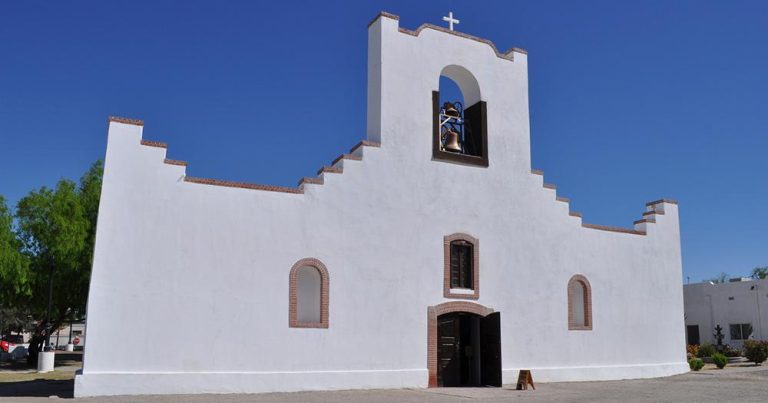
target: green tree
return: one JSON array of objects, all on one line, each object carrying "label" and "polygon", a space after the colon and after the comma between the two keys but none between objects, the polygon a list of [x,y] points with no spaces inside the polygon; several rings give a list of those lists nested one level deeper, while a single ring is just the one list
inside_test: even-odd
[{"label": "green tree", "polygon": [[768,266],[763,266],[765,267],[757,267],[752,270],[751,275],[754,279],[764,279],[768,278]]},{"label": "green tree", "polygon": [[28,312],[21,308],[22,303],[31,295],[31,288],[28,274],[29,262],[26,256],[20,252],[21,245],[13,229],[13,218],[8,208],[4,198],[0,195],[0,336],[11,330],[19,331],[28,330]]},{"label": "green tree", "polygon": [[25,305],[37,322],[30,344],[30,363],[36,362],[38,352],[42,349],[46,334],[46,318],[48,307],[49,284],[53,284],[52,301],[50,321],[51,329],[56,329],[66,322],[80,319],[84,316],[90,273],[103,166],[100,161],[95,163],[81,179],[79,186],[68,180],[60,180],[54,190],[45,187],[31,192],[19,201],[16,214],[18,238],[21,242],[21,249],[29,262],[28,276],[32,293]]},{"label": "green tree", "polygon": [[0,335],[4,336],[10,334],[10,332],[15,332],[19,333],[30,332],[35,328],[35,323],[29,311],[22,307],[5,307],[0,309]]}]

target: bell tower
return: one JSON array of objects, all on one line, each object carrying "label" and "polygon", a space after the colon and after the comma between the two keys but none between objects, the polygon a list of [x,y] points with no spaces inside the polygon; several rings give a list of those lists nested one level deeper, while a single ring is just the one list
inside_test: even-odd
[{"label": "bell tower", "polygon": [[[524,50],[513,48],[503,54],[488,40],[430,24],[424,24],[414,31],[400,28],[398,16],[382,12],[368,26],[368,54],[367,135],[369,140],[380,142],[383,146],[422,161],[437,163],[450,163],[491,169],[530,171],[530,134],[528,102],[527,55]],[[463,102],[452,99],[441,99],[440,77],[451,79],[460,90]]]}]

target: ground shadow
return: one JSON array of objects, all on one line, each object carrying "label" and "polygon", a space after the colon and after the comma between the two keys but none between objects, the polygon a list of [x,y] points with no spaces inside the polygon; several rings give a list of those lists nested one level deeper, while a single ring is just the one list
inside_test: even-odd
[{"label": "ground shadow", "polygon": [[39,379],[35,380],[14,382],[6,382],[0,383],[0,397],[42,397],[57,396],[60,398],[73,398],[74,384],[74,380],[54,380]]},{"label": "ground shadow", "polygon": [[74,375],[74,371],[81,367],[82,357],[82,352],[65,352],[57,351],[55,358],[56,373],[36,374],[36,366],[30,365],[23,359],[8,361],[0,361],[0,374],[9,375],[13,378],[22,378],[18,380],[4,381],[0,382],[0,398],[5,397],[42,397],[57,396],[61,398],[73,398],[74,380],[70,378]]}]

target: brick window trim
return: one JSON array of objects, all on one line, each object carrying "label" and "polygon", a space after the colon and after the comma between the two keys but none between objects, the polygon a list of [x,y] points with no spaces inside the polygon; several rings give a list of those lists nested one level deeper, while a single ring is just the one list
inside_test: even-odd
[{"label": "brick window trim", "polygon": [[[592,298],[591,285],[585,276],[578,274],[573,276],[572,276],[568,283],[567,291],[568,303],[568,330],[592,330],[593,326],[592,315]],[[584,299],[584,325],[576,325],[576,319],[574,316],[572,288],[571,286],[578,281],[582,286],[585,292]]]},{"label": "brick window trim", "polygon": [[[444,298],[467,299],[475,300],[479,299],[480,284],[479,269],[479,240],[465,233],[455,233],[444,237]],[[472,280],[473,292],[465,294],[463,293],[452,293],[451,290],[450,260],[451,256],[451,241],[463,240],[473,245],[473,257]]]},{"label": "brick window trim", "polygon": [[[294,328],[329,328],[329,274],[327,268],[320,260],[313,258],[306,258],[298,261],[292,266],[289,276],[289,327]],[[306,266],[312,267],[318,270],[321,280],[320,322],[299,322],[297,316],[297,282],[298,270]]]},{"label": "brick window trim", "polygon": [[427,347],[428,371],[428,387],[433,388],[438,386],[437,379],[437,363],[438,359],[437,354],[438,349],[437,342],[437,318],[443,314],[455,312],[465,312],[475,314],[484,317],[495,312],[494,309],[486,307],[477,303],[468,301],[450,301],[433,306],[429,306],[427,310],[428,330],[428,343]]}]

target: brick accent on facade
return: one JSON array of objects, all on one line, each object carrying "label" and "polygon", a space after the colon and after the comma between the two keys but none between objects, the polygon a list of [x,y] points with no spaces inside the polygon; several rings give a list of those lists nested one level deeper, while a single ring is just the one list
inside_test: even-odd
[{"label": "brick accent on facade", "polygon": [[[576,274],[569,280],[567,288],[568,306],[568,330],[592,330],[593,323],[592,320],[592,295],[590,283],[584,275]],[[572,286],[576,282],[581,284],[584,290],[584,325],[577,325],[575,315],[574,317]]]},{"label": "brick accent on facade", "polygon": [[437,387],[437,363],[438,359],[437,354],[438,349],[437,342],[437,318],[441,315],[454,312],[466,312],[475,314],[484,317],[494,312],[494,310],[479,304],[468,301],[452,301],[433,306],[428,307],[428,335],[428,352],[427,356],[428,362],[428,387]]},{"label": "brick accent on facade", "polygon": [[[294,264],[290,271],[289,278],[289,327],[296,328],[329,328],[329,274],[327,268],[320,260],[313,258],[306,258],[300,260]],[[320,273],[321,281],[320,322],[299,322],[297,318],[297,275],[299,269],[306,266],[313,267]]]},{"label": "brick accent on facade", "polygon": [[302,194],[303,190],[296,188],[291,188],[279,186],[265,185],[246,183],[204,178],[199,178],[187,176],[183,178],[185,182],[209,185],[238,188],[279,192],[297,194]]},{"label": "brick accent on facade", "polygon": [[640,235],[646,235],[646,231],[636,231],[638,230],[624,228],[607,226],[587,223],[582,223],[582,227],[587,228],[605,231],[625,233],[629,234]]},{"label": "brick accent on facade", "polygon": [[113,116],[109,116],[108,121],[109,122],[113,122],[141,126],[145,125],[143,121],[138,119],[133,119],[121,117]]},{"label": "brick accent on facade", "polygon": [[500,52],[493,42],[489,40],[460,32],[458,31],[452,31],[447,28],[442,27],[431,24],[423,24],[414,31],[399,27],[398,32],[417,37],[425,29],[430,29],[453,35],[486,44],[491,47],[496,56],[504,60],[514,61],[514,54],[515,52],[523,54],[527,54],[526,50],[516,47],[511,48],[504,53]]},{"label": "brick accent on facade", "polygon": [[155,141],[145,140],[141,140],[141,145],[153,147],[164,148],[168,149],[166,148],[168,147],[166,143]]},{"label": "brick accent on facade", "polygon": [[186,166],[189,164],[185,161],[176,160],[170,159],[165,159],[164,162],[166,164],[181,166]]},{"label": "brick accent on facade", "polygon": [[677,205],[679,203],[675,200],[667,199],[661,199],[659,200],[658,200],[646,203],[646,206],[651,206],[662,203],[665,203]]},{"label": "brick accent on facade", "polygon": [[[475,300],[479,299],[480,279],[479,272],[480,268],[479,263],[479,240],[467,234],[461,233],[455,233],[444,237],[444,298],[469,299]],[[473,246],[472,288],[473,293],[451,293],[451,276],[450,272],[451,250],[451,242],[461,240],[471,243]]]},{"label": "brick accent on facade", "polygon": [[[508,60],[513,61],[514,59],[513,53],[527,54],[527,50],[517,47],[513,47],[503,53],[499,51],[493,42],[487,39],[482,38],[456,31],[453,31],[443,27],[430,24],[422,24],[414,31],[403,28],[399,28],[399,32],[418,37],[422,30],[427,29],[431,29],[468,39],[489,45],[495,53],[497,57]],[[399,20],[400,16],[382,11],[368,24],[368,28],[380,18],[383,17],[389,18],[395,20]]]}]

